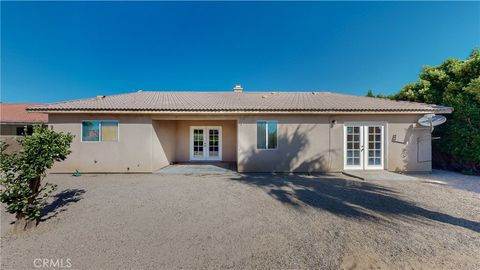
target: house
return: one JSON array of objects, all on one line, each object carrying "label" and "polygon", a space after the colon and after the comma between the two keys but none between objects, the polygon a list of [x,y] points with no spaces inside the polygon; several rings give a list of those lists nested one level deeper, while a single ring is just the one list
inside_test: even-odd
[{"label": "house", "polygon": [[18,103],[0,103],[0,136],[20,136],[24,135],[25,127],[27,127],[27,132],[31,132],[32,125],[37,124],[46,124],[48,121],[48,115],[41,113],[27,112],[26,108],[32,106],[39,106],[42,104]]},{"label": "house", "polygon": [[41,113],[31,112],[27,112],[26,108],[30,106],[38,106],[42,104],[16,103],[0,103],[0,141],[9,145],[8,152],[11,152],[20,150],[20,146],[17,139],[25,135],[25,130],[28,134],[32,134],[32,126],[35,124],[40,124],[45,125],[48,121],[48,115]]},{"label": "house", "polygon": [[426,113],[447,114],[453,112],[451,107],[323,92],[247,92],[237,85],[232,92],[186,92],[140,91],[132,93],[76,100],[30,107],[28,111],[48,113],[51,127],[58,131],[69,132],[75,135],[71,154],[66,161],[56,164],[52,172],[71,172],[77,170],[84,172],[152,172],[170,164],[186,162],[235,162],[239,172],[318,172],[352,170],[431,171],[431,130],[416,123]]}]

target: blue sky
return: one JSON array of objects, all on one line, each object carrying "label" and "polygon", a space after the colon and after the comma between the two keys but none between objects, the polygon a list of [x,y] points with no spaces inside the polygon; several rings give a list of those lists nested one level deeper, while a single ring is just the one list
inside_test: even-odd
[{"label": "blue sky", "polygon": [[405,84],[416,80],[423,65],[435,65],[450,57],[466,58],[473,47],[480,47],[480,3],[428,2],[315,2],[292,3],[250,2],[207,2],[203,3],[181,2],[121,2],[51,2],[47,3],[17,2],[1,2],[1,102],[50,102],[142,90],[199,90],[207,91],[230,90],[236,82],[242,84],[246,91],[331,91],[364,96],[368,88],[386,94],[398,91]]}]

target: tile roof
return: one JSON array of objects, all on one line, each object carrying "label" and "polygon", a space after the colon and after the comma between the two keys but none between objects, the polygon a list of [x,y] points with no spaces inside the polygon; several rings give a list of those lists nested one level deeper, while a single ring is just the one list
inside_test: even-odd
[{"label": "tile roof", "polygon": [[48,115],[43,113],[28,112],[26,109],[27,107],[36,106],[44,106],[40,104],[18,103],[0,103],[0,123],[48,123]]},{"label": "tile roof", "polygon": [[140,91],[132,93],[91,98],[48,104],[27,108],[32,111],[58,112],[77,111],[133,111],[156,112],[418,112],[450,113],[452,108],[436,105],[402,101],[394,101],[385,99],[365,97],[325,92],[243,92],[239,93],[229,92],[181,92],[159,91]]}]

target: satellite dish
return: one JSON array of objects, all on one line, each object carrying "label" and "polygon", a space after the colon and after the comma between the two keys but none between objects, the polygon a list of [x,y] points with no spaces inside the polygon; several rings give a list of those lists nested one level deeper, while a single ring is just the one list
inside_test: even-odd
[{"label": "satellite dish", "polygon": [[441,115],[429,114],[427,114],[418,120],[418,123],[422,126],[430,127],[431,129],[432,132],[434,128],[434,127],[442,124],[446,122],[446,117]]}]

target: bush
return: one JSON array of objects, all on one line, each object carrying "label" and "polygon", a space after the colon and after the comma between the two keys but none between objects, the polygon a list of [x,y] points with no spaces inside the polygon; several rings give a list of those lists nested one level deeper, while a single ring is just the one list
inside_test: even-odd
[{"label": "bush", "polygon": [[480,174],[480,53],[479,49],[474,49],[467,60],[454,59],[448,59],[438,66],[425,66],[422,71],[417,82],[406,85],[397,94],[388,97],[397,100],[402,100],[444,105],[453,107],[454,111],[451,115],[447,115],[448,120],[445,124],[435,128],[434,136],[440,136],[441,140],[433,140],[433,153],[432,157],[434,166],[446,169],[452,169],[469,173]]},{"label": "bush", "polygon": [[74,136],[70,134],[59,133],[45,127],[38,125],[33,127],[33,134],[19,140],[22,150],[9,154],[6,152],[8,145],[2,142],[0,146],[1,153],[0,164],[1,175],[0,178],[0,184],[3,188],[0,192],[0,201],[6,204],[6,209],[9,213],[16,214],[17,220],[15,226],[15,230],[23,230],[35,223],[40,216],[41,210],[46,206],[48,196],[56,189],[54,185],[47,183],[42,185],[41,181],[45,176],[47,169],[51,168],[55,161],[64,161],[70,152],[69,148]]}]

